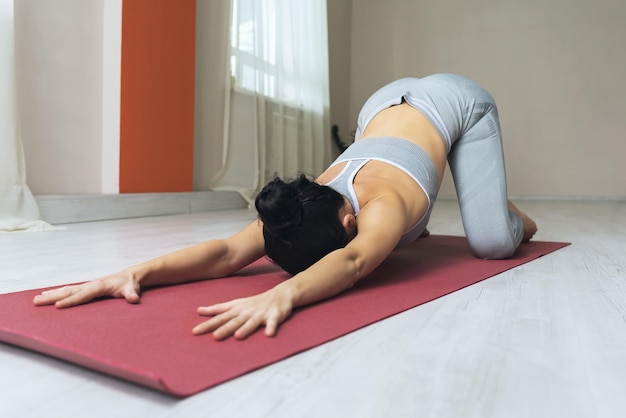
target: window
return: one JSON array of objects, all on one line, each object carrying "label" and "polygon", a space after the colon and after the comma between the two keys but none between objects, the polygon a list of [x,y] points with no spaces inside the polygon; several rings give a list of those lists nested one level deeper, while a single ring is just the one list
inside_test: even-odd
[{"label": "window", "polygon": [[[315,63],[313,58],[320,38],[326,40],[326,21],[318,22],[320,13],[311,13],[322,0],[232,0],[231,47],[231,73],[234,85],[238,88],[248,90],[283,103],[299,105],[302,98],[302,90],[316,89],[315,80],[307,74],[315,70],[307,67],[320,67],[323,63]],[[328,68],[322,68],[326,73]]]}]

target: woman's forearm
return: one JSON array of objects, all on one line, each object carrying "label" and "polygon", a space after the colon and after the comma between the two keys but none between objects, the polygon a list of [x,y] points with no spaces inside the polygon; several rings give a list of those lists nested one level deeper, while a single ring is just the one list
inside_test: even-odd
[{"label": "woman's forearm", "polygon": [[202,279],[221,277],[232,273],[228,257],[228,244],[223,240],[215,240],[206,242],[171,253],[128,268],[124,271],[133,275],[142,287],[147,287],[180,283]]},{"label": "woman's forearm", "polygon": [[196,280],[223,277],[227,276],[242,268],[260,257],[264,254],[264,244],[261,227],[257,222],[253,222],[237,234],[229,238],[208,241],[162,256],[141,264],[129,268],[124,271],[133,275],[139,284],[143,287],[182,283]]},{"label": "woman's forearm", "polygon": [[276,290],[286,295],[291,301],[294,307],[306,305],[334,296],[350,288],[362,277],[368,273],[363,271],[362,263],[354,252],[344,248],[331,253],[305,271],[276,286]]}]

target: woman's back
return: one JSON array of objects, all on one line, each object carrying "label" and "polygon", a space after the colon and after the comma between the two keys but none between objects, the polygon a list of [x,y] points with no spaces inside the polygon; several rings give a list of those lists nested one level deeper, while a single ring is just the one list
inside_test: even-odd
[{"label": "woman's back", "polygon": [[[424,187],[427,180],[414,178],[404,170],[390,163],[374,159],[369,161],[358,170],[353,180],[353,188],[358,200],[357,208],[365,209],[370,201],[388,200],[390,204],[401,206],[401,213],[406,214],[402,219],[386,220],[386,222],[394,221],[402,222],[405,231],[409,231],[428,213],[434,196],[429,196]],[[430,189],[436,189],[434,195],[440,186],[446,163],[446,148],[438,132],[420,112],[406,103],[402,103],[383,110],[373,117],[357,141],[377,141],[388,138],[399,138],[418,146],[432,162],[424,161],[424,165],[433,166],[437,177],[436,183]],[[332,166],[316,179],[321,184],[329,184],[340,175],[348,163],[341,162]],[[369,158],[376,158],[380,155],[370,155]],[[433,177],[435,173],[424,175]]]}]

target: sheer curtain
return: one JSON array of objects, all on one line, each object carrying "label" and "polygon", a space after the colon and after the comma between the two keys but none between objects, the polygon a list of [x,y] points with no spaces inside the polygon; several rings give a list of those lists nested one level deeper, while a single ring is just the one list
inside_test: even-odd
[{"label": "sheer curtain", "polygon": [[0,156],[0,231],[35,230],[49,229],[49,225],[39,220],[39,211],[35,200],[25,182],[25,171],[23,149],[20,136],[16,102],[14,46],[14,25],[13,0],[0,0],[0,92]]},{"label": "sheer curtain", "polygon": [[330,161],[328,50],[326,0],[231,0],[230,64],[229,91],[227,95],[222,169],[213,180],[211,188],[237,190],[250,202],[263,186],[276,175],[286,179],[302,173],[312,176],[319,175]]}]

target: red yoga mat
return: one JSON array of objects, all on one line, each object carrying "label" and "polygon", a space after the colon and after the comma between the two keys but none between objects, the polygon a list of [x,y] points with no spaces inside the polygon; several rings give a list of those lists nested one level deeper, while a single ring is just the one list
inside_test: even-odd
[{"label": "red yoga mat", "polygon": [[243,342],[232,338],[218,343],[210,335],[192,336],[191,329],[205,318],[197,315],[196,308],[262,292],[289,277],[266,260],[260,260],[232,277],[145,290],[139,305],[128,304],[122,299],[107,299],[76,307],[60,310],[51,306],[35,307],[31,299],[43,289],[32,290],[0,295],[0,341],[43,353],[180,397],[188,396],[341,336],[365,326],[485,279],[568,245],[564,243],[534,242],[521,245],[515,257],[507,260],[480,260],[472,254],[464,237],[431,236],[395,252],[373,273],[350,290],[334,298],[294,311],[291,317],[281,326],[277,335],[271,339],[258,331]]}]

